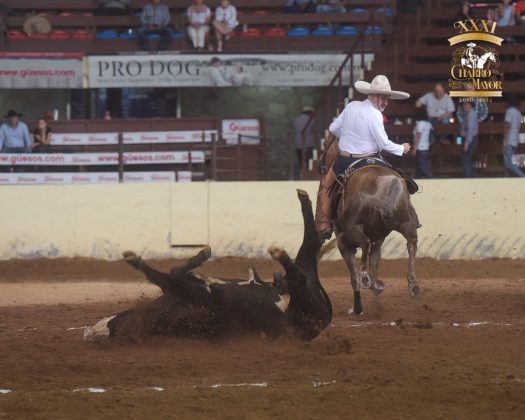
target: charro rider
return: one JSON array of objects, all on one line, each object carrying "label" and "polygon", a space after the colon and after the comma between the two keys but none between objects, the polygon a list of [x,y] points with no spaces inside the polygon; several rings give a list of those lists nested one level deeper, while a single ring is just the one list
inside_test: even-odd
[{"label": "charro rider", "polygon": [[392,90],[387,77],[383,75],[377,75],[370,83],[359,81],[355,83],[355,87],[358,92],[369,95],[365,101],[353,101],[348,104],[343,111],[333,122],[329,128],[330,133],[339,138],[339,155],[333,165],[321,179],[317,198],[316,219],[316,225],[322,240],[326,240],[332,235],[333,226],[330,220],[331,210],[331,198],[329,194],[330,188],[335,181],[338,175],[342,174],[351,164],[362,158],[379,157],[382,150],[398,156],[405,155],[410,151],[410,145],[406,143],[399,145],[389,140],[384,127],[383,112],[388,104],[389,99],[407,99],[410,95],[405,92]]},{"label": "charro rider", "polygon": [[470,42],[465,50],[464,54],[466,58],[466,62],[465,64],[469,67],[475,69],[477,68],[477,62],[479,58],[479,56],[474,53],[474,48],[476,47],[476,43]]}]

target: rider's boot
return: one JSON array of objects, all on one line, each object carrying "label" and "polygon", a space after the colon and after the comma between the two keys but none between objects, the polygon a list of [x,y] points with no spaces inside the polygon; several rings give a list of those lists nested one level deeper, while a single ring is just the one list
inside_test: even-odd
[{"label": "rider's boot", "polygon": [[332,168],[330,168],[321,180],[318,192],[315,219],[316,227],[323,242],[331,237],[333,232],[333,225],[330,220],[331,214],[331,198],[329,194],[330,188],[336,179],[336,175]]}]

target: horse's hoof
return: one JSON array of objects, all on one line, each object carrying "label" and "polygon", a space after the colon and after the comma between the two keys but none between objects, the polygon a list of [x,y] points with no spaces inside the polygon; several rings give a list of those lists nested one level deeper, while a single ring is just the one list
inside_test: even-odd
[{"label": "horse's hoof", "polygon": [[125,260],[129,262],[138,258],[136,254],[132,251],[124,251],[122,255]]},{"label": "horse's hoof", "polygon": [[350,308],[348,311],[348,315],[354,315],[356,316],[363,315],[363,310],[361,309],[357,309],[360,311],[358,312],[354,309],[356,308]]},{"label": "horse's hoof", "polygon": [[359,273],[359,279],[361,287],[365,289],[370,289],[372,286],[372,280],[369,275],[366,271],[364,271]]},{"label": "horse's hoof", "polygon": [[376,281],[372,283],[371,289],[374,293],[378,294],[382,293],[385,289],[386,286],[385,285],[381,280],[376,280]]},{"label": "horse's hoof", "polygon": [[270,254],[273,259],[278,259],[282,256],[284,251],[280,248],[276,246],[270,246],[268,249],[269,254]]},{"label": "horse's hoof", "polygon": [[420,293],[420,289],[418,284],[414,283],[412,284],[410,284],[408,288],[409,288],[409,292],[412,297],[417,297]]}]

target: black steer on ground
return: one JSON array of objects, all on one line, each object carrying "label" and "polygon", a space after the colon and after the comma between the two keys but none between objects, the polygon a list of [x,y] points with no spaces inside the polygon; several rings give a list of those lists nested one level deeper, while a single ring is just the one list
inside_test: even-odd
[{"label": "black steer on ground", "polygon": [[92,327],[86,328],[84,336],[87,341],[95,341],[107,337],[140,341],[144,337],[150,335],[170,335],[184,337],[196,337],[215,338],[251,332],[263,333],[270,337],[288,334],[307,340],[313,339],[330,324],[332,316],[331,303],[319,280],[318,273],[318,260],[321,244],[314,222],[311,203],[306,192],[298,190],[304,222],[304,235],[302,245],[294,263],[285,251],[275,247],[269,249],[270,255],[282,265],[285,271],[284,276],[278,272],[274,274],[273,282],[265,282],[250,268],[248,280],[214,278],[202,276],[191,271],[205,262],[212,252],[208,246],[186,262],[183,266],[174,268],[168,273],[157,271],[132,252],[124,252],[124,258],[130,265],[144,273],[150,282],[161,288],[163,295],[153,301],[104,319]]}]

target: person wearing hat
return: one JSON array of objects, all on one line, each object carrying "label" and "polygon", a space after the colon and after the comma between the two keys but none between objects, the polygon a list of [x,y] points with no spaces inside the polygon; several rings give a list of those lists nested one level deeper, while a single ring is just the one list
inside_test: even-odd
[{"label": "person wearing hat", "polygon": [[369,83],[359,80],[354,86],[358,92],[369,95],[364,101],[353,101],[348,104],[343,111],[330,125],[329,130],[333,135],[339,138],[339,155],[334,163],[321,180],[318,193],[316,213],[316,225],[322,240],[329,238],[334,230],[330,221],[331,205],[331,198],[329,194],[329,189],[335,181],[338,175],[342,174],[349,166],[358,159],[377,156],[380,152],[385,151],[398,156],[406,155],[410,150],[410,145],[406,143],[400,145],[393,142],[389,139],[385,131],[382,113],[388,104],[389,100],[407,99],[410,95],[405,92],[392,90],[388,78],[383,75],[378,75]]},{"label": "person wearing hat", "polygon": [[[310,159],[312,159],[313,153],[314,135],[315,121],[309,121],[314,111],[313,107],[309,106],[305,106],[300,114],[293,120],[295,144],[297,157],[301,167],[305,167]],[[303,149],[305,158],[303,163]],[[305,125],[309,122],[309,123],[305,130]],[[303,129],[304,133],[304,139],[303,136]]]},{"label": "person wearing hat", "polygon": [[5,117],[7,118],[7,122],[3,123],[0,127],[0,149],[1,153],[30,153],[32,149],[32,140],[27,125],[19,120],[22,115],[13,110],[9,110]]}]

